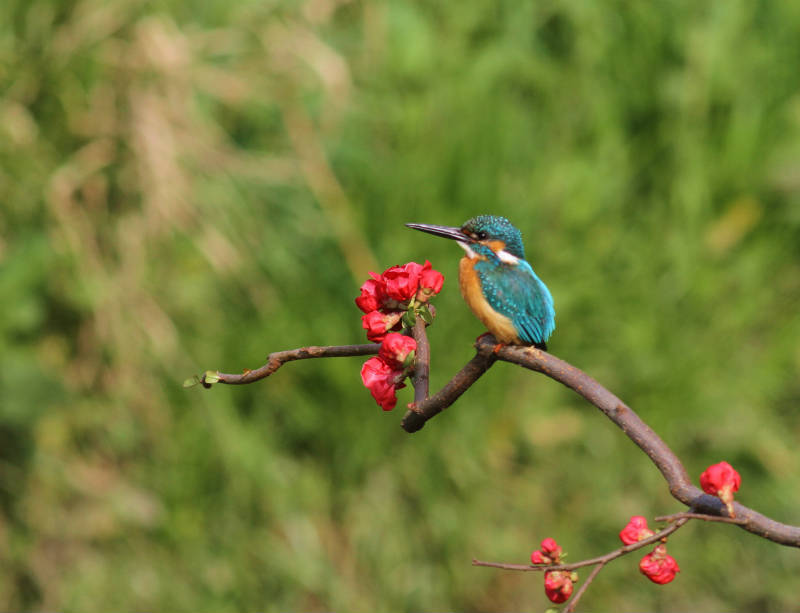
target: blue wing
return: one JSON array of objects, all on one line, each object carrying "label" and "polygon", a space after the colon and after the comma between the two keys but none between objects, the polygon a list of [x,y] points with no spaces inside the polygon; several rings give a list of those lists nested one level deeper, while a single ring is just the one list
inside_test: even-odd
[{"label": "blue wing", "polygon": [[524,260],[520,260],[516,265],[500,263],[496,264],[485,260],[475,264],[475,269],[479,274],[485,297],[493,309],[511,319],[520,339],[527,344],[544,344],[555,329],[555,314],[552,297],[547,287],[537,276],[529,264]]}]

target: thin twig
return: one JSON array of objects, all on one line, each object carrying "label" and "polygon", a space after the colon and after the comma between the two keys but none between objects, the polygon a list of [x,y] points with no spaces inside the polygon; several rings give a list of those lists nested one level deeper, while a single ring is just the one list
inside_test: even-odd
[{"label": "thin twig", "polygon": [[560,570],[570,571],[589,566],[600,564],[604,565],[617,558],[662,540],[676,531],[690,520],[686,518],[677,520],[670,525],[649,537],[632,544],[623,546],[604,555],[569,564],[549,565],[526,565],[488,562],[472,559],[472,566],[479,566],[526,572],[540,572]]},{"label": "thin twig", "polygon": [[607,562],[601,562],[593,569],[581,586],[574,594],[563,611],[563,613],[573,613],[579,601],[589,586],[605,566]]},{"label": "thin twig", "polygon": [[746,524],[748,521],[747,519],[735,517],[735,518],[719,516],[690,512],[680,512],[674,514],[656,517],[654,519],[655,521],[662,522],[672,522],[682,518],[702,520],[704,521],[742,525]]},{"label": "thin twig", "polygon": [[[335,346],[311,346],[276,352],[269,354],[266,364],[254,370],[246,370],[241,374],[229,374],[216,372],[218,383],[237,385],[242,384],[248,384],[267,377],[271,375],[287,362],[304,359],[336,357],[351,357],[377,354],[380,348],[380,344],[370,343],[370,344]],[[205,380],[205,374],[200,382],[208,386]]]}]

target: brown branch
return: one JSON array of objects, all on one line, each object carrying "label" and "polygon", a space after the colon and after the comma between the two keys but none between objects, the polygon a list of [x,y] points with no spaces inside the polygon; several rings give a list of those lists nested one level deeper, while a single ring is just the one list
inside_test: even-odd
[{"label": "brown branch", "polygon": [[687,522],[690,518],[683,518],[676,521],[670,525],[649,537],[632,544],[621,547],[601,556],[596,557],[569,564],[547,565],[529,565],[489,562],[473,559],[472,565],[518,571],[529,572],[539,572],[561,570],[570,571],[589,566],[600,564],[604,565],[617,558],[660,541],[675,532]]},{"label": "brown branch", "polygon": [[485,355],[478,353],[435,395],[420,402],[415,402],[409,405],[409,410],[402,419],[401,424],[402,428],[410,433],[420,430],[428,420],[451,405],[479,378],[487,371],[497,359],[492,355]]},{"label": "brown branch", "polygon": [[[704,493],[691,482],[684,466],[667,444],[628,406],[594,379],[579,369],[548,353],[532,347],[498,345],[491,335],[487,334],[480,337],[476,344],[477,353],[442,389],[431,397],[425,398],[427,368],[418,369],[414,376],[419,386],[415,392],[415,402],[411,404],[400,425],[409,433],[418,431],[431,418],[452,404],[498,360],[507,361],[546,375],[573,390],[599,409],[642,449],[663,475],[673,496],[688,507],[691,513],[722,518],[728,518],[727,508],[719,498]],[[229,384],[247,384],[264,378],[274,373],[284,363],[295,360],[311,358],[360,356],[376,354],[380,348],[377,344],[321,347],[312,346],[270,354],[266,364],[257,369],[239,374],[212,373],[216,381],[206,381],[206,374],[199,380],[207,387],[214,382]],[[779,544],[800,547],[800,527],[784,524],[767,517],[739,503],[734,501],[736,517],[732,523],[750,532]],[[423,341],[419,359],[429,362],[429,347],[423,330],[418,342]]]},{"label": "brown branch", "polygon": [[412,335],[416,343],[414,371],[412,378],[412,382],[414,389],[414,403],[417,404],[421,403],[428,398],[429,390],[430,346],[426,332],[426,325],[422,317],[418,316],[412,330]]},{"label": "brown branch", "polygon": [[574,594],[563,611],[563,613],[573,613],[578,603],[582,596],[596,577],[602,570],[606,564],[605,562],[601,562],[591,572],[578,590]]},{"label": "brown branch", "polygon": [[[317,358],[362,356],[377,354],[380,348],[380,344],[370,343],[369,344],[336,346],[311,346],[276,352],[269,354],[266,364],[254,370],[246,370],[241,374],[234,374],[216,373],[218,383],[230,384],[234,385],[247,384],[263,379],[273,374],[285,363],[297,360]],[[205,381],[206,375],[203,375],[200,381],[204,386],[210,387],[210,384]]]},{"label": "brown branch", "polygon": [[[717,497],[706,494],[691,482],[683,465],[676,455],[656,433],[628,406],[586,373],[550,354],[532,347],[506,346],[497,347],[497,341],[487,334],[479,338],[476,344],[478,354],[513,363],[546,375],[573,390],[599,409],[642,449],[663,475],[673,496],[695,512],[723,517],[728,515],[725,504]],[[739,503],[734,501],[735,517],[744,521],[738,524],[745,530],[777,543],[800,548],[800,527],[784,524],[767,517]]]},{"label": "brown branch", "polygon": [[664,522],[672,522],[682,518],[695,519],[712,522],[736,524],[746,524],[748,520],[736,517],[726,517],[690,512],[681,512],[674,514],[656,517],[654,519],[655,521]]}]

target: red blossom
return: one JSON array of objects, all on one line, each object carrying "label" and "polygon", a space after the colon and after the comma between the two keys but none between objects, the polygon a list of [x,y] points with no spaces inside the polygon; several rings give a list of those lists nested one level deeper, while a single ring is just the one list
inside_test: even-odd
[{"label": "red blossom", "polygon": [[412,360],[417,344],[413,338],[394,332],[389,332],[385,337],[382,342],[379,352],[379,357],[394,367],[403,368],[410,354]]},{"label": "red blossom", "polygon": [[648,528],[646,519],[642,516],[632,516],[629,522],[622,530],[619,534],[620,538],[625,545],[630,545],[653,535],[653,531]]},{"label": "red blossom", "polygon": [[654,583],[663,585],[672,581],[677,573],[681,571],[675,559],[671,556],[667,554],[666,545],[660,544],[650,553],[644,556],[640,562],[640,571],[649,579]]},{"label": "red blossom", "polygon": [[382,278],[374,273],[370,273],[374,277],[365,282],[361,287],[361,295],[355,299],[356,304],[365,314],[377,310],[381,307],[385,298],[385,287]]},{"label": "red blossom", "polygon": [[417,300],[421,302],[425,302],[434,295],[440,292],[444,281],[444,277],[440,272],[433,269],[431,264],[427,259],[420,274],[419,289],[416,296]]},{"label": "red blossom", "polygon": [[562,603],[569,599],[573,591],[573,580],[572,573],[565,571],[550,571],[545,573],[544,584],[546,596],[553,602],[557,604]]},{"label": "red blossom", "polygon": [[424,267],[415,262],[410,262],[403,266],[395,266],[388,269],[381,275],[385,286],[386,295],[390,298],[402,302],[410,299],[416,295],[418,289],[420,274]]},{"label": "red blossom", "polygon": [[397,312],[388,314],[385,314],[379,311],[372,311],[362,316],[362,326],[367,332],[367,339],[376,342],[381,342],[385,338],[387,331],[391,329],[397,325],[402,317],[402,313]]},{"label": "red blossom", "polygon": [[741,478],[738,472],[727,462],[724,461],[717,464],[709,466],[700,476],[700,483],[702,488],[706,493],[717,496],[726,504],[730,517],[734,516],[733,504],[734,494],[739,489],[741,482]]},{"label": "red blossom", "polygon": [[534,564],[556,564],[560,563],[560,558],[562,554],[562,549],[553,538],[548,537],[543,540],[540,545],[541,549],[533,551],[531,555],[531,562]]},{"label": "red blossom", "polygon": [[553,538],[548,537],[543,540],[540,545],[543,552],[549,554],[557,553],[556,557],[561,554],[561,549]]},{"label": "red blossom", "polygon": [[376,402],[386,411],[392,410],[397,404],[396,390],[406,386],[400,381],[403,375],[403,371],[394,368],[379,357],[373,357],[365,362],[361,371],[362,382],[370,391]]},{"label": "red blossom", "polygon": [[535,565],[536,564],[549,564],[551,563],[550,559],[543,555],[540,550],[536,550],[531,553],[531,563]]}]

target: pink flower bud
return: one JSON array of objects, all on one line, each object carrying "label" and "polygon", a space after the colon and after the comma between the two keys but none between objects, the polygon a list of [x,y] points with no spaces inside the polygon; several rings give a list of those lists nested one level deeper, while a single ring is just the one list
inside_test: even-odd
[{"label": "pink flower bud", "polygon": [[379,356],[389,364],[394,367],[399,369],[403,368],[407,359],[416,349],[416,342],[413,338],[394,332],[386,334],[382,342],[379,352]]},{"label": "pink flower bud", "polygon": [[562,553],[562,549],[553,538],[548,537],[543,540],[540,545],[543,553],[556,560],[560,557]]},{"label": "pink flower bud", "polygon": [[739,489],[741,482],[741,478],[738,472],[728,463],[724,461],[717,464],[709,466],[700,476],[700,483],[702,488],[706,493],[717,496],[726,504],[730,516],[734,518],[733,501],[734,497],[733,494]]},{"label": "pink flower bud", "polygon": [[403,371],[393,368],[378,356],[368,359],[363,366],[361,372],[362,381],[370,391],[377,404],[382,407],[384,411],[390,411],[397,405],[396,390],[406,386],[402,382]]},{"label": "pink flower bud", "polygon": [[653,531],[648,528],[646,519],[642,516],[632,516],[629,522],[622,530],[619,534],[620,538],[625,545],[630,545],[653,535]]},{"label": "pink flower bud", "polygon": [[640,571],[649,579],[653,582],[662,585],[670,582],[674,579],[676,574],[680,569],[675,559],[671,556],[667,554],[666,546],[662,544],[656,547],[651,553],[644,556],[640,562]]},{"label": "pink flower bud", "polygon": [[535,565],[536,564],[550,564],[552,561],[539,550],[536,550],[531,553],[531,563]]},{"label": "pink flower bud", "polygon": [[544,584],[546,596],[554,603],[562,603],[569,599],[573,591],[573,581],[571,577],[572,573],[565,571],[550,571],[545,573]]}]

